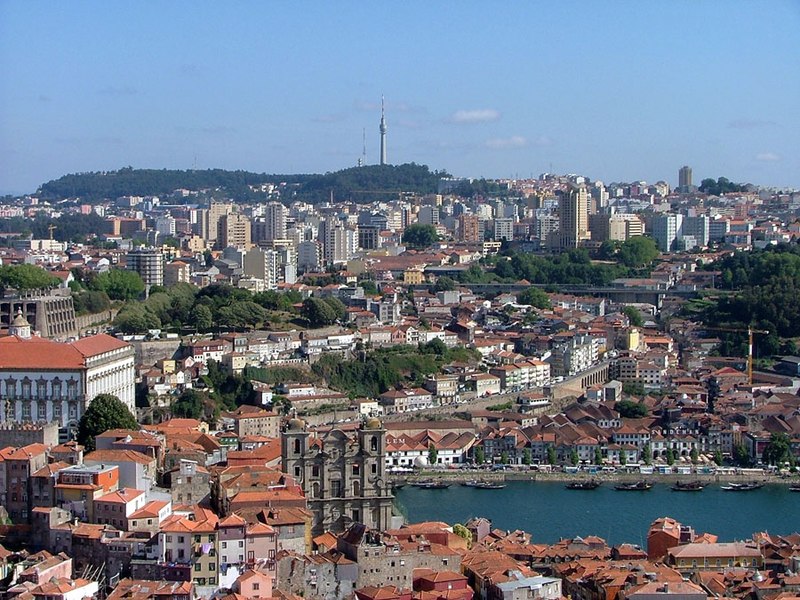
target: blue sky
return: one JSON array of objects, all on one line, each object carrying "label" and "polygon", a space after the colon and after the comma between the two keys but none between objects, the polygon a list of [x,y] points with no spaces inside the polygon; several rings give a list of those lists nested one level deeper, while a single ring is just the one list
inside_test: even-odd
[{"label": "blue sky", "polygon": [[272,173],[326,172],[353,166],[362,154],[362,131],[366,129],[367,163],[377,162],[381,94],[386,96],[389,162],[415,162],[469,177],[528,177],[546,171],[583,174],[603,181],[666,180],[675,185],[680,165],[692,165],[695,179],[720,176],[765,185],[800,187],[800,0],[611,1],[305,2],[156,2],[0,0],[0,193],[30,193],[41,183],[66,173],[123,168],[230,168]]}]

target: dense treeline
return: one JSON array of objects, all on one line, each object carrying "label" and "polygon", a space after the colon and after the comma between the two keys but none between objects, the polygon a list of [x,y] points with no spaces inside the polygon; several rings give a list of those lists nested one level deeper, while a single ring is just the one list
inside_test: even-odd
[{"label": "dense treeline", "polygon": [[[582,284],[604,286],[616,278],[640,275],[640,272],[620,264],[592,262],[587,251],[582,249],[575,249],[557,255],[544,256],[512,251],[496,258],[494,269],[494,276],[498,281],[511,282],[524,279],[532,283],[556,285],[563,284]],[[474,270],[469,270],[464,274],[466,278],[472,274],[477,275]]]},{"label": "dense treeline", "polygon": [[328,383],[330,387],[348,394],[352,397],[375,397],[402,384],[420,385],[425,376],[438,372],[442,365],[455,361],[477,361],[474,352],[463,347],[447,348],[441,340],[434,340],[418,347],[400,346],[379,349],[372,352],[363,351],[359,360],[346,360],[332,354],[325,354],[312,367],[313,372]]},{"label": "dense treeline", "polygon": [[699,191],[711,195],[716,195],[718,196],[723,194],[741,192],[745,190],[746,186],[733,183],[724,177],[719,177],[716,181],[712,178],[703,179],[699,187]]},{"label": "dense treeline", "polygon": [[[800,336],[800,247],[796,244],[782,244],[759,251],[735,253],[715,263],[709,267],[721,272],[719,287],[729,290],[736,290],[735,294],[724,295],[704,305],[702,317],[707,324],[715,326],[742,327],[752,326],[770,331],[770,335],[758,335],[755,340],[763,354],[773,354],[790,350],[787,342],[781,342],[780,338],[790,338]],[[741,340],[736,345],[743,345]]]},{"label": "dense treeline", "polygon": [[425,166],[411,163],[402,165],[374,165],[351,168],[328,174],[271,175],[218,169],[204,170],[163,170],[123,168],[117,171],[83,173],[66,175],[42,185],[38,193],[47,200],[74,198],[91,203],[127,195],[142,196],[166,196],[178,189],[201,190],[224,190],[225,196],[241,202],[265,200],[265,194],[252,190],[250,186],[285,183],[292,185],[293,197],[314,202],[328,200],[331,194],[338,200],[350,198],[358,202],[391,199],[394,192],[434,193],[437,189],[439,178],[449,176],[444,171],[431,171]]},{"label": "dense treeline", "polygon": [[306,176],[301,175],[287,176],[258,174],[240,170],[234,171],[219,169],[201,170],[135,169],[128,167],[115,171],[82,173],[66,175],[42,185],[39,192],[44,199],[52,199],[79,198],[86,202],[96,202],[128,195],[142,196],[159,195],[167,195],[178,189],[198,190],[224,188],[234,197],[242,195],[249,196],[249,186],[280,182],[297,183],[305,180]]},{"label": "dense treeline", "polygon": [[48,239],[50,235],[49,226],[54,225],[53,238],[59,241],[72,242],[82,242],[89,238],[93,238],[104,230],[104,219],[95,213],[91,213],[87,215],[80,214],[66,213],[57,218],[52,219],[43,214],[38,214],[33,220],[21,217],[15,217],[0,220],[0,233],[17,233],[22,239],[31,236],[35,239]]}]

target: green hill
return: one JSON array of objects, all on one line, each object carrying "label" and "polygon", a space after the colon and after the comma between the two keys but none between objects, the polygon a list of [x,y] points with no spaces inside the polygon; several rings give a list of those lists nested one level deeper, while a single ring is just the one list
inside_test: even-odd
[{"label": "green hill", "polygon": [[399,192],[426,193],[436,192],[439,178],[449,176],[443,171],[430,171],[427,166],[412,163],[401,165],[375,165],[351,168],[328,174],[271,175],[218,169],[204,170],[163,170],[125,168],[115,171],[69,174],[43,184],[38,193],[47,200],[59,200],[78,198],[83,202],[95,203],[128,195],[137,196],[168,196],[178,189],[218,191],[225,197],[241,202],[265,200],[266,194],[252,190],[250,186],[285,183],[290,185],[293,198],[316,202],[329,199],[332,193],[336,200],[352,199],[357,202],[368,202],[378,199],[386,199]]}]

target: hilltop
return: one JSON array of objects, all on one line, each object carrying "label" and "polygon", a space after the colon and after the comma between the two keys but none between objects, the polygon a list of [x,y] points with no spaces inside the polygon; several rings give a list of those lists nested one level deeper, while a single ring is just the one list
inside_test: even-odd
[{"label": "hilltop", "polygon": [[391,199],[393,194],[404,192],[423,194],[436,192],[440,178],[449,176],[445,171],[431,171],[427,166],[411,163],[400,165],[374,165],[350,168],[331,173],[321,174],[268,175],[238,170],[234,171],[220,169],[200,170],[136,169],[128,167],[115,171],[93,172],[69,174],[43,184],[36,193],[46,200],[59,200],[80,198],[82,202],[95,203],[124,196],[168,196],[177,190],[203,191],[222,194],[227,198],[242,202],[265,201],[269,194],[266,188],[271,185],[287,187],[292,199],[320,202],[333,197],[338,200],[351,199],[356,202],[369,202],[379,199]]}]

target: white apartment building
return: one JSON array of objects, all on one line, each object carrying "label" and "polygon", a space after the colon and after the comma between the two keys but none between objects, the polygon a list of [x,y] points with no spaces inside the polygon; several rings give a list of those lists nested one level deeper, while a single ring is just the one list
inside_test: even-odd
[{"label": "white apartment building", "polygon": [[130,344],[105,334],[86,337],[70,343],[61,343],[30,335],[30,327],[19,322],[19,315],[8,335],[0,338],[0,396],[3,400],[0,410],[2,421],[30,422],[35,421],[57,421],[64,432],[74,429],[90,403],[98,394],[111,394],[118,397],[134,415],[135,392],[134,349]]}]

